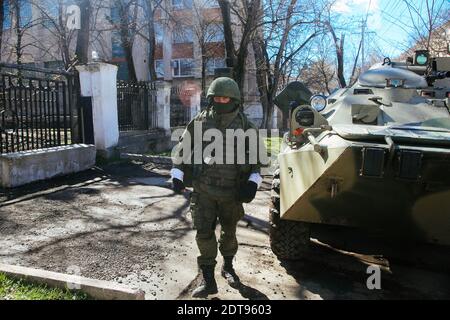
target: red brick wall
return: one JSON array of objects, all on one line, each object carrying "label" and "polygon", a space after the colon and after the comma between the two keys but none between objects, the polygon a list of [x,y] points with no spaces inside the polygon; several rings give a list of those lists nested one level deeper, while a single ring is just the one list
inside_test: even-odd
[{"label": "red brick wall", "polygon": [[155,59],[163,59],[163,49],[162,44],[158,44],[156,45],[155,54]]},{"label": "red brick wall", "polygon": [[214,43],[210,43],[206,44],[206,50],[208,57],[217,57],[217,58],[221,57],[225,57],[225,49],[224,42],[216,42]]},{"label": "red brick wall", "polygon": [[182,43],[178,44],[173,44],[172,49],[172,57],[173,59],[182,58],[193,58],[193,43]]}]

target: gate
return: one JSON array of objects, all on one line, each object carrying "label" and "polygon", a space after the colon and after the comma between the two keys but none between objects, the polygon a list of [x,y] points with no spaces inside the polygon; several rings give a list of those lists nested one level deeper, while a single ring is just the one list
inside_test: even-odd
[{"label": "gate", "polygon": [[157,127],[157,119],[156,88],[154,83],[150,82],[137,82],[117,81],[117,99],[119,132],[130,131],[156,129]]},{"label": "gate", "polygon": [[69,72],[19,65],[0,63],[0,70],[0,153],[7,153],[45,148],[71,144],[81,142],[77,134],[78,130],[75,119],[79,117],[79,110],[76,106],[79,93],[77,75]]}]

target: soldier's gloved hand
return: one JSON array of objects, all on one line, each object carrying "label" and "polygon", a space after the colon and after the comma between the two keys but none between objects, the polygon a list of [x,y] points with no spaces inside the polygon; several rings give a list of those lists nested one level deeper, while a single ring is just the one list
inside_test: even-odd
[{"label": "soldier's gloved hand", "polygon": [[185,189],[185,185],[184,185],[183,181],[180,180],[176,178],[173,178],[172,181],[172,186],[175,193],[180,194],[181,194],[184,189]]},{"label": "soldier's gloved hand", "polygon": [[248,203],[252,201],[255,198],[258,187],[257,183],[256,183],[252,181],[247,181],[246,184],[241,187],[240,191],[240,195],[239,199],[241,202]]}]

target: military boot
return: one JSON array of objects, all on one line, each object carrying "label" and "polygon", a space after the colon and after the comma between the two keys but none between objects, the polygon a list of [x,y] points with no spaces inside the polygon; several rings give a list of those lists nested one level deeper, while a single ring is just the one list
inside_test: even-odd
[{"label": "military boot", "polygon": [[224,257],[224,264],[223,264],[221,273],[222,275],[227,281],[230,286],[234,288],[238,286],[240,284],[240,280],[235,271],[233,267],[233,258],[235,257]]},{"label": "military boot", "polygon": [[194,290],[192,294],[192,297],[200,298],[204,298],[208,296],[210,294],[214,294],[218,293],[217,284],[215,280],[214,273],[214,269],[215,267],[211,265],[212,266],[203,265],[205,266],[200,266],[200,268],[202,276],[202,280],[200,285],[195,289]]}]

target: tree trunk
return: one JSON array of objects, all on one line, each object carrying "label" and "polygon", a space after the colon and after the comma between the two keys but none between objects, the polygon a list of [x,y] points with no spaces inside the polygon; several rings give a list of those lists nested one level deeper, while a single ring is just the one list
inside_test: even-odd
[{"label": "tree trunk", "polygon": [[202,48],[201,59],[201,93],[203,97],[206,97],[206,63],[207,63],[205,54],[204,50],[206,49]]},{"label": "tree trunk", "polygon": [[344,45],[345,35],[343,35],[342,33],[340,41],[337,37],[334,29],[330,22],[327,22],[327,26],[332,36],[335,47],[336,54],[337,60],[337,77],[341,88],[343,88],[347,86],[344,74]]},{"label": "tree trunk", "polygon": [[64,19],[63,21],[64,12],[63,7],[60,2],[58,5],[59,7],[58,9],[59,13],[58,22],[60,30],[60,34],[59,45],[63,62],[64,64],[65,69],[68,70],[71,64],[71,60],[69,46],[68,42],[66,29],[64,25]]},{"label": "tree trunk", "polygon": [[133,54],[132,53],[134,38],[135,31],[136,27],[136,20],[137,8],[135,5],[133,15],[130,22],[129,20],[131,7],[124,8],[122,2],[119,2],[119,10],[120,22],[119,27],[122,47],[123,47],[128,70],[128,80],[135,82],[137,81],[136,70],[135,70]]},{"label": "tree trunk", "polygon": [[347,86],[344,74],[344,41],[345,35],[341,35],[340,44],[336,52],[337,56],[338,69],[337,72],[338,78],[341,88],[345,88]]},{"label": "tree trunk", "polygon": [[147,8],[148,23],[149,43],[148,67],[149,68],[150,80],[152,81],[156,81],[157,77],[155,67],[155,59],[156,43],[156,39],[154,25],[154,12],[151,4],[152,0],[148,0],[146,4]]},{"label": "tree trunk", "polygon": [[77,4],[80,8],[80,21],[81,27],[79,31],[78,31],[76,47],[75,54],[78,59],[78,63],[83,64],[88,63],[89,57],[89,41],[90,25],[91,7],[90,0],[78,0]]},{"label": "tree trunk", "polygon": [[136,82],[137,78],[134,64],[134,60],[132,52],[133,44],[132,42],[127,35],[123,34],[128,33],[126,29],[122,29],[121,32],[122,43],[125,53],[125,57],[128,69],[128,76],[130,81]]},{"label": "tree trunk", "polygon": [[268,73],[271,70],[267,70],[266,66],[267,64],[266,57],[264,53],[265,48],[263,47],[263,43],[261,38],[256,37],[252,42],[255,60],[256,68],[256,78],[258,90],[260,94],[260,100],[262,108],[263,113],[263,117],[262,122],[260,127],[264,129],[270,129],[272,120],[271,113],[273,113],[273,102],[271,98],[271,92],[269,92]]},{"label": "tree trunk", "polygon": [[223,22],[225,47],[227,59],[227,67],[234,67],[235,62],[236,58],[235,53],[235,48],[232,33],[231,24],[231,20],[230,5],[228,0],[217,0],[220,7]]},{"label": "tree trunk", "polygon": [[11,2],[14,8],[16,22],[15,23],[15,27],[16,37],[17,37],[15,46],[16,52],[16,63],[20,65],[22,62],[22,29],[20,25],[21,17],[20,7],[19,0],[15,0]]},{"label": "tree trunk", "polygon": [[244,5],[246,6],[247,18],[244,24],[242,32],[242,36],[238,50],[236,52],[232,35],[230,7],[228,0],[218,0],[222,15],[224,30],[225,47],[227,56],[227,67],[233,67],[233,72],[234,78],[238,85],[241,92],[243,92],[248,52],[248,46],[251,42],[252,37],[254,30],[257,16],[261,5],[260,0],[254,0],[250,2],[246,1]]}]

